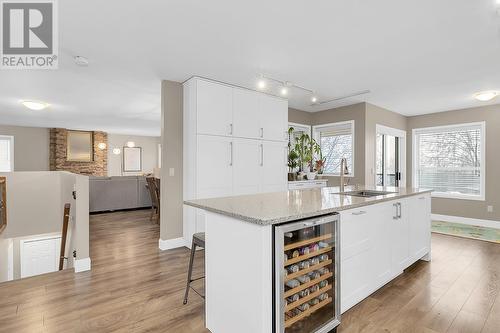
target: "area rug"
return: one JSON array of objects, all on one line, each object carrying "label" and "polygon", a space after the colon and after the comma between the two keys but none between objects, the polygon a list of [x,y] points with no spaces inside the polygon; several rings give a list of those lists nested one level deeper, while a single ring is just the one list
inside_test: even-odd
[{"label": "area rug", "polygon": [[432,232],[449,235],[467,238],[476,239],[497,243],[500,243],[500,229],[489,228],[485,227],[476,226],[440,221],[432,221]]}]

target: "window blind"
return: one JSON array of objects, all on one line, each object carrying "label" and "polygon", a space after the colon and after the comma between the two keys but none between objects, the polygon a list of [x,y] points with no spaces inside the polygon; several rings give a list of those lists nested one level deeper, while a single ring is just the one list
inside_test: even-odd
[{"label": "window blind", "polygon": [[484,162],[484,156],[482,156],[482,148],[483,128],[481,124],[461,125],[445,128],[416,131],[415,135],[416,143],[416,171],[415,178],[418,187],[433,189],[438,192],[456,195],[481,196],[483,192],[482,185],[482,166]]},{"label": "window blind", "polygon": [[11,172],[11,154],[12,156],[11,147],[11,139],[8,137],[0,137],[0,172]]}]

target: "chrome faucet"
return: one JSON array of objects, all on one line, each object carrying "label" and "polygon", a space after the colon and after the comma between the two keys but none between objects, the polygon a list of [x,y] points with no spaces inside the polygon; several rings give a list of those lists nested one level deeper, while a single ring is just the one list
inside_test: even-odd
[{"label": "chrome faucet", "polygon": [[349,174],[349,171],[347,166],[347,162],[346,158],[342,158],[341,160],[340,173],[340,191],[341,193],[344,192],[345,182],[345,175]]}]

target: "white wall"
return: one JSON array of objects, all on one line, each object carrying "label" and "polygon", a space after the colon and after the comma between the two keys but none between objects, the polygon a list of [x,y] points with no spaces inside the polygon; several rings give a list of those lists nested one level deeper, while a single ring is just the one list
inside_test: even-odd
[{"label": "white wall", "polygon": [[[135,136],[112,134],[108,134],[108,176],[132,175],[146,173],[152,173],[154,168],[158,167],[158,145],[160,142],[160,137]],[[137,173],[122,173],[122,168],[123,148],[128,141],[134,141],[136,147],[142,147],[142,172]],[[113,148],[120,148],[122,152],[119,156],[112,153]]]},{"label": "white wall", "polygon": [[49,171],[49,143],[50,145],[49,129],[47,128],[26,127],[16,126],[0,125],[0,135],[5,135],[14,136],[14,171]]}]

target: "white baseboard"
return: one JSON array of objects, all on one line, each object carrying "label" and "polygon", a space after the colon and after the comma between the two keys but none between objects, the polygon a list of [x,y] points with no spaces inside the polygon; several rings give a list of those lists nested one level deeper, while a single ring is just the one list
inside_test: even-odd
[{"label": "white baseboard", "polygon": [[164,250],[168,250],[182,247],[186,247],[186,242],[183,237],[179,237],[179,238],[165,240],[161,239],[159,239],[159,249],[163,251]]},{"label": "white baseboard", "polygon": [[484,227],[500,229],[500,221],[488,220],[470,218],[455,216],[435,214],[431,215],[432,220],[463,224],[475,226],[479,226]]},{"label": "white baseboard", "polygon": [[91,259],[89,258],[85,258],[81,259],[75,259],[74,262],[74,269],[75,273],[91,270]]}]

